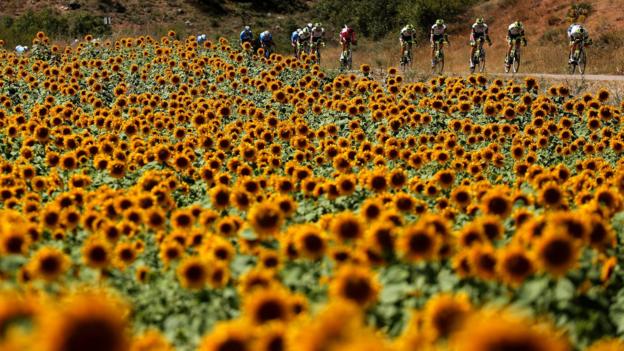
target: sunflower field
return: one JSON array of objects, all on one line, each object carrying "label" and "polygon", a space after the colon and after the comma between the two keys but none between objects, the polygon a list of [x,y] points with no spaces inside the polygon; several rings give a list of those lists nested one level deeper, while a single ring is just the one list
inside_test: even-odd
[{"label": "sunflower field", "polygon": [[98,43],[88,37],[75,47],[54,46],[44,33],[37,33],[31,54],[20,56],[0,48],[0,349],[12,351],[272,351],[397,350],[510,351],[624,350],[624,273],[618,261],[624,258],[624,146],[623,109],[606,89],[574,96],[564,84],[545,88],[534,78],[507,81],[480,76],[434,78],[424,82],[408,82],[392,67],[383,78],[374,79],[367,64],[357,72],[338,75],[310,63],[274,54],[267,60],[223,39],[198,45],[194,38],[180,39],[172,32],[159,40],[146,36]]}]

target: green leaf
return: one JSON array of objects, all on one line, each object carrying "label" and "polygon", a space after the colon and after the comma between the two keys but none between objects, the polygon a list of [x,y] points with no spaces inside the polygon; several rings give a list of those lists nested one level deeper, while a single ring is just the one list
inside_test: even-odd
[{"label": "green leaf", "polygon": [[522,291],[519,295],[520,299],[528,302],[532,302],[536,300],[541,298],[543,293],[547,290],[549,282],[547,277],[541,277],[526,283],[523,287]]},{"label": "green leaf", "polygon": [[570,300],[574,297],[575,291],[575,287],[569,279],[565,278],[558,279],[558,281],[554,291],[556,299],[560,301],[566,301]]},{"label": "green leaf", "polygon": [[380,299],[381,303],[394,303],[403,299],[405,295],[410,289],[407,284],[399,284],[397,285],[393,285],[385,286],[380,295]]}]

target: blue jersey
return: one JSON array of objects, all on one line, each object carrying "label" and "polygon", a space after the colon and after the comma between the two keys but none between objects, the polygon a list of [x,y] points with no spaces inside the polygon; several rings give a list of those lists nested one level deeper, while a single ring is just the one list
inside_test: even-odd
[{"label": "blue jersey", "polygon": [[291,35],[291,42],[293,42],[293,43],[298,41],[299,37],[299,33],[298,31],[294,31]]},{"label": "blue jersey", "polygon": [[240,41],[249,41],[253,40],[253,35],[251,31],[247,31],[243,30],[240,34]]},{"label": "blue jersey", "polygon": [[268,32],[265,31],[260,34],[260,38],[259,38],[261,42],[266,44],[271,42],[272,40],[272,35]]}]

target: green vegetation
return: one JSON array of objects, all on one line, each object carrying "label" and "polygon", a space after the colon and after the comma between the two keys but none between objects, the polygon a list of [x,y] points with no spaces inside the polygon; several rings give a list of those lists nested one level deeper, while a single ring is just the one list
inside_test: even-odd
[{"label": "green vegetation", "polygon": [[55,38],[64,37],[68,38],[77,37],[81,37],[87,34],[92,34],[96,36],[109,35],[111,32],[110,26],[104,24],[102,17],[93,15],[83,11],[71,12],[70,14],[64,15],[54,11],[45,10],[35,12],[31,11],[17,17],[4,16],[0,17],[0,37],[6,41],[8,46],[13,46],[18,44],[29,45],[32,39],[38,31],[42,31]]}]

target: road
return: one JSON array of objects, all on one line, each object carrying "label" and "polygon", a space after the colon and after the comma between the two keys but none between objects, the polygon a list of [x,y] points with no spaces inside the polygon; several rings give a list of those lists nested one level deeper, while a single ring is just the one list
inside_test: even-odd
[{"label": "road", "polygon": [[563,80],[575,80],[598,81],[619,81],[624,82],[624,75],[581,75],[551,74],[523,73],[512,74],[510,73],[507,74],[503,73],[486,73],[486,74],[495,76],[518,77],[526,77],[531,76],[540,79]]}]

